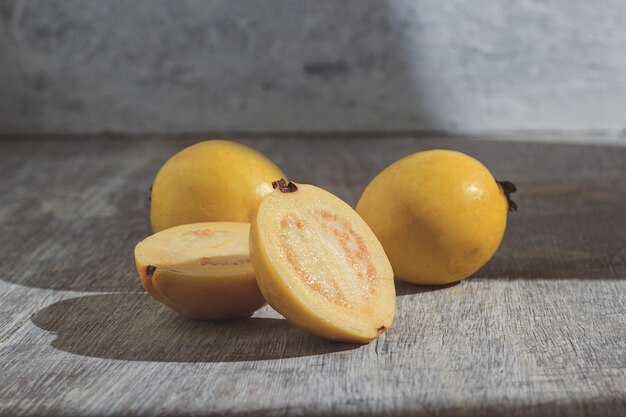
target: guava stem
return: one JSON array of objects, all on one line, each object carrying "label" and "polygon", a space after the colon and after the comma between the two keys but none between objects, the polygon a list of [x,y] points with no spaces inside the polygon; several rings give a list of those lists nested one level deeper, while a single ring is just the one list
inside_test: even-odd
[{"label": "guava stem", "polygon": [[517,191],[517,187],[512,182],[508,181],[500,181],[496,180],[502,189],[507,199],[508,205],[509,206],[508,211],[511,212],[518,210],[518,206],[511,198],[511,194]]},{"label": "guava stem", "polygon": [[148,276],[153,276],[154,272],[156,271],[156,267],[152,265],[150,265],[146,267],[146,271]]},{"label": "guava stem", "polygon": [[274,189],[278,188],[282,193],[290,193],[294,192],[298,190],[298,187],[292,182],[287,183],[287,181],[283,178],[282,178],[277,181],[272,181],[272,185]]}]

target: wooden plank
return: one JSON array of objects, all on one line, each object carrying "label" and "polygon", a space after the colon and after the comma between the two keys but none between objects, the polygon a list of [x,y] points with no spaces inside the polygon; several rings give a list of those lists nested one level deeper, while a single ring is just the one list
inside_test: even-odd
[{"label": "wooden plank", "polygon": [[[194,413],[231,413],[235,415],[277,415],[288,409],[293,415],[356,414],[361,415],[419,413],[480,415],[526,413],[530,408],[538,415],[601,413],[611,415],[624,414],[615,404],[623,400],[626,383],[624,346],[625,284],[620,279],[599,283],[594,280],[538,280],[534,281],[481,279],[438,290],[413,292],[414,286],[399,297],[398,316],[392,330],[375,343],[363,347],[325,342],[294,329],[267,308],[252,319],[228,323],[205,323],[183,319],[142,294],[99,294],[69,298],[42,309],[17,333],[2,346],[2,401],[8,414],[60,411],[71,415],[81,413],[100,415],[165,415],[179,411]],[[598,304],[614,311],[609,315],[605,309],[589,308]]]},{"label": "wooden plank", "polygon": [[581,415],[626,415],[626,182],[626,148],[420,138],[308,140],[243,139],[272,158],[296,181],[316,183],[355,204],[363,187],[382,168],[405,154],[428,148],[453,148],[478,156],[498,178],[514,180],[521,189],[516,198],[521,210],[511,216],[506,238],[496,257],[472,279],[444,288],[424,288],[398,282],[398,312],[393,328],[376,342],[363,346],[329,343],[295,329],[267,306],[250,319],[223,323],[203,323],[182,318],[143,294],[133,268],[132,246],[149,232],[147,217],[147,189],[161,162],[191,140],[35,140],[0,142],[0,294],[0,415],[332,415]]}]

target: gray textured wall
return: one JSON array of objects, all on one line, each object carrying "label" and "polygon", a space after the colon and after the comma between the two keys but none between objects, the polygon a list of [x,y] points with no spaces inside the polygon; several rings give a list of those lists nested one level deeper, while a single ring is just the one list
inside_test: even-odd
[{"label": "gray textured wall", "polygon": [[377,1],[371,0],[301,1],[129,0],[0,0],[0,132],[78,132],[245,131],[428,130],[601,129],[620,131],[626,123],[626,1],[622,0],[449,0]]}]

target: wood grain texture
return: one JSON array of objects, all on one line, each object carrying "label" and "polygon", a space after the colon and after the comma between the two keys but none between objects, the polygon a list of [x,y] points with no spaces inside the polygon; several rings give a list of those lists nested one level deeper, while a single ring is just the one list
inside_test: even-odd
[{"label": "wood grain texture", "polygon": [[0,141],[0,373],[0,415],[105,415],[155,416],[186,415],[293,415],[574,416],[626,415],[626,152],[625,148],[425,138],[347,139],[242,139],[274,159],[293,180],[321,185],[354,205],[362,189],[377,172],[400,157],[424,148],[462,149],[483,161],[499,179],[513,180],[521,190],[514,196],[521,210],[511,216],[505,241],[494,259],[473,278],[456,285],[439,288],[420,287],[398,282],[398,309],[394,326],[376,342],[363,346],[328,342],[297,330],[268,307],[246,320],[209,323],[184,319],[151,299],[142,291],[133,266],[132,247],[149,233],[147,192],[162,161],[192,141],[184,138],[141,140],[75,139]]}]

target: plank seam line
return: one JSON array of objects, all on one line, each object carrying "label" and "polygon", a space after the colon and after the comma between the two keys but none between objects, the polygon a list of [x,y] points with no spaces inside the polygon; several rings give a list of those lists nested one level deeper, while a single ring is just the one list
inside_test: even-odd
[{"label": "plank seam line", "polygon": [[26,317],[22,319],[17,321],[9,330],[7,330],[4,334],[0,335],[0,346],[12,336],[25,326],[27,322],[31,320],[33,316],[35,316],[43,307],[47,305],[48,301],[48,297],[45,297],[39,301],[34,307],[31,313]]},{"label": "plank seam line", "polygon": [[39,305],[29,316],[22,319],[18,321],[15,325],[0,336],[0,346],[6,341],[14,334],[19,331],[23,327],[24,327],[29,320],[35,315],[36,315],[39,310]]}]

